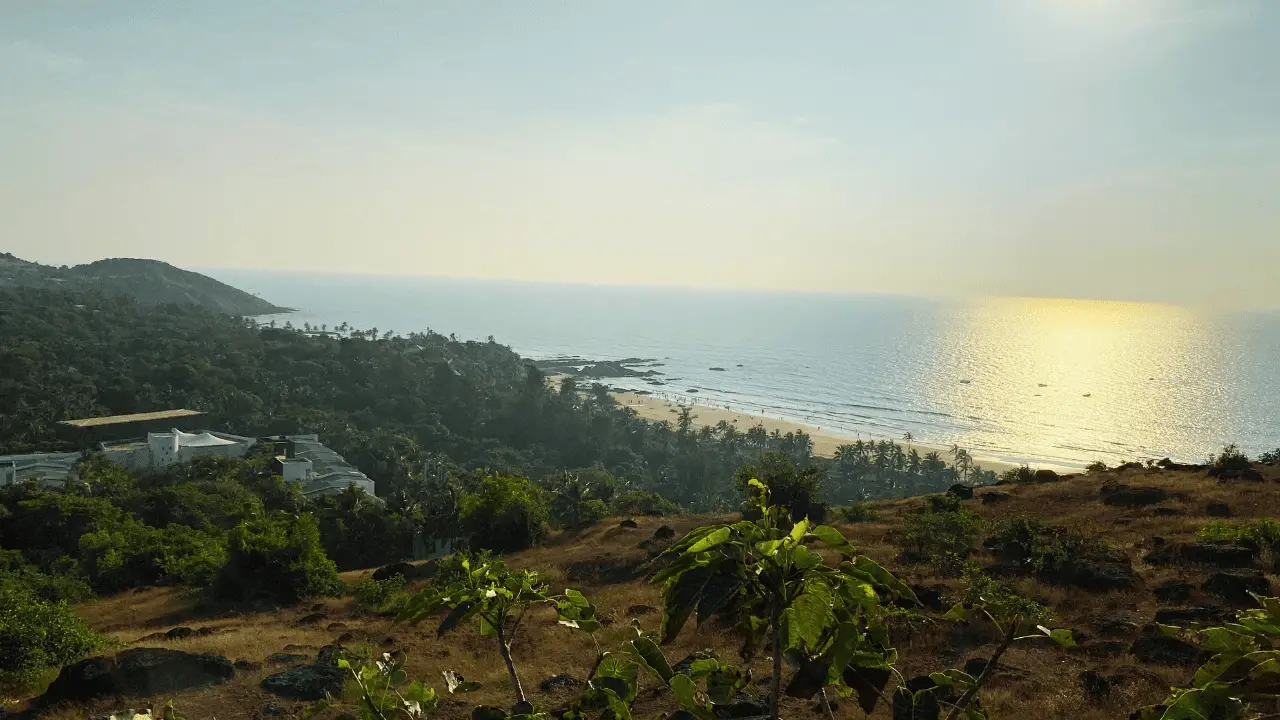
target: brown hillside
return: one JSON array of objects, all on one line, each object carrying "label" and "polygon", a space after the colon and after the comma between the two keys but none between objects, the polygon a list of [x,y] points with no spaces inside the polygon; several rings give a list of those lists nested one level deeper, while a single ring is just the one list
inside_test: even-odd
[{"label": "brown hillside", "polygon": [[[1202,472],[1144,469],[1065,478],[1057,482],[984,488],[964,504],[990,521],[1020,515],[1073,528],[1102,539],[1130,561],[1137,580],[1131,589],[1098,593],[1029,579],[1007,581],[1021,592],[1053,607],[1062,625],[1075,631],[1082,647],[1067,652],[1040,645],[1013,648],[983,698],[993,718],[1116,718],[1163,698],[1170,686],[1187,682],[1195,668],[1143,663],[1128,650],[1159,609],[1223,604],[1200,588],[1214,567],[1148,564],[1144,559],[1152,550],[1191,540],[1209,520],[1207,505],[1225,502],[1234,520],[1280,517],[1280,467],[1257,466],[1264,480],[1216,481]],[[80,608],[80,613],[98,629],[125,644],[177,625],[214,628],[208,636],[151,644],[260,662],[289,645],[307,646],[306,655],[350,632],[358,637],[344,642],[351,647],[367,637],[371,647],[407,650],[410,674],[442,689],[441,671],[452,670],[486,685],[481,692],[444,702],[439,717],[464,719],[476,702],[510,705],[506,674],[491,643],[467,627],[437,642],[433,627],[396,627],[387,619],[361,612],[346,598],[275,612],[208,618],[197,613],[195,599],[173,589],[151,589],[99,601]],[[681,534],[710,519],[692,518],[641,518],[636,529],[624,529],[612,520],[580,533],[555,534],[547,546],[511,557],[510,564],[545,571],[555,590],[568,586],[582,590],[613,622],[599,635],[603,648],[616,647],[629,637],[632,617],[646,630],[656,629],[660,616],[660,592],[643,578],[650,551],[637,547],[665,523]],[[526,624],[514,652],[530,700],[550,710],[565,700],[565,691],[546,693],[538,688],[541,680],[562,673],[584,678],[595,657],[590,641],[559,627],[548,609]],[[958,627],[939,620],[905,623],[895,638],[906,677],[963,665],[968,659],[990,657],[994,638],[982,627]],[[266,694],[257,684],[274,669],[240,671],[231,683],[175,697],[177,707],[187,718],[260,718],[273,703],[290,715],[301,705]],[[926,565],[902,565],[891,539],[904,514],[925,503],[916,498],[878,504],[881,514],[876,522],[839,526],[856,545],[912,583],[953,593],[962,586],[958,579],[935,577]],[[731,660],[738,646],[728,631],[691,625],[666,653],[673,661],[706,647]],[[1127,507],[1102,503],[1102,486],[1117,482],[1130,487],[1158,488],[1176,496],[1149,506]],[[674,708],[665,691],[644,677],[635,716],[649,719]],[[88,708],[66,708],[48,712],[44,717],[69,718],[148,704],[148,699],[125,699]],[[1105,698],[1088,698],[1080,677],[1087,670],[1123,678]],[[1158,602],[1152,590],[1173,579],[1192,585],[1191,597]],[[809,704],[788,699],[783,713],[790,718],[820,717]],[[1011,497],[1000,503],[984,503],[982,495],[1006,491]],[[837,717],[862,717],[853,704],[843,703]],[[762,681],[768,674],[763,656],[755,662],[754,677]],[[1273,571],[1269,549],[1260,554],[1267,573]],[[301,619],[318,612],[326,617],[302,626]],[[357,582],[367,571],[346,574],[347,582]],[[886,707],[872,717],[889,718]],[[989,565],[995,558],[978,556]]]}]

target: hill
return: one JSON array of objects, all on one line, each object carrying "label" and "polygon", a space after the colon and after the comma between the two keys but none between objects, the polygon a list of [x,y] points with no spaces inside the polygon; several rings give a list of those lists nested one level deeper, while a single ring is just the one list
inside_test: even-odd
[{"label": "hill", "polygon": [[281,308],[253,295],[198,273],[187,271],[157,260],[118,258],[106,259],[83,265],[59,268],[25,261],[7,253],[0,253],[0,286],[56,289],[76,291],[97,291],[130,296],[147,305],[172,304],[193,305],[227,315],[251,316],[288,312],[289,308]]},{"label": "hill", "polygon": [[[902,542],[903,528],[921,526],[911,519],[937,511],[971,513],[981,519],[982,529],[972,540],[969,562],[1054,611],[1058,625],[1072,629],[1080,646],[1066,651],[1034,642],[1010,649],[982,696],[991,718],[1069,718],[1085,720],[1124,717],[1140,706],[1161,701],[1171,686],[1186,685],[1200,660],[1157,638],[1153,622],[1184,624],[1194,617],[1217,622],[1242,603],[1222,577],[1249,577],[1270,587],[1276,554],[1266,547],[1232,563],[1196,553],[1205,526],[1238,527],[1280,516],[1280,466],[1254,464],[1262,479],[1219,481],[1200,468],[1130,467],[1049,481],[977,489],[976,495],[938,511],[938,500],[918,498],[870,504],[866,522],[836,524],[849,540],[911,584],[929,608],[893,626],[893,640],[901,655],[898,667],[906,678],[973,664],[991,656],[997,639],[984,625],[944,621],[941,608],[961,594],[966,582],[930,556],[931,547]],[[477,702],[507,705],[506,673],[487,639],[468,627],[437,641],[433,627],[399,626],[345,598],[271,612],[219,615],[204,611],[191,595],[175,589],[147,589],[83,605],[76,611],[96,628],[129,647],[153,646],[209,653],[247,661],[228,684],[172,695],[187,717],[255,718],[278,712],[290,715],[304,705],[263,691],[260,681],[288,666],[267,659],[274,653],[291,652],[311,657],[324,645],[337,644],[359,652],[405,650],[411,677],[439,686],[442,671],[452,670],[485,686],[473,696],[446,696],[436,717],[465,718]],[[638,518],[636,528],[609,519],[583,531],[555,533],[542,547],[509,556],[508,564],[542,571],[555,589],[577,587],[598,606],[606,627],[597,635],[604,649],[614,649],[632,635],[631,622],[652,633],[662,619],[660,590],[648,582],[663,526],[673,527],[677,536],[720,518],[686,516],[678,518]],[[559,706],[575,691],[543,680],[561,675],[586,678],[596,653],[591,641],[558,625],[553,611],[543,608],[528,618],[513,650],[531,700],[541,710]],[[739,644],[736,635],[709,622],[695,628],[692,622],[665,652],[673,660],[705,649],[736,663]],[[644,676],[633,716],[648,719],[676,709],[669,695]],[[1040,560],[1031,564],[1011,542],[1026,527],[1041,529]],[[207,635],[161,642],[138,639],[177,626],[210,627]],[[78,717],[128,706],[129,699],[100,702],[49,717]],[[787,698],[784,718],[821,717],[810,703]],[[850,700],[840,700],[839,717],[863,717]],[[759,656],[751,667],[757,680],[770,674],[766,661]],[[352,585],[371,574],[368,570],[343,575]],[[883,704],[869,717],[890,718]],[[1220,543],[1214,547],[1237,547],[1248,543]]]}]

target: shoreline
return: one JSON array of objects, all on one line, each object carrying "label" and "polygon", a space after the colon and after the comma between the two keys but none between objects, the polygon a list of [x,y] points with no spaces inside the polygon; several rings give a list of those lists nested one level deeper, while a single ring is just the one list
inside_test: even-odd
[{"label": "shoreline", "polygon": [[[809,424],[756,414],[728,410],[695,403],[684,404],[693,410],[695,427],[714,426],[723,420],[743,431],[760,424],[770,433],[776,430],[783,434],[790,432],[802,431],[813,439],[813,454],[824,457],[833,457],[838,446],[856,441],[857,437],[838,433]],[[620,405],[634,410],[640,418],[652,421],[673,420],[681,404],[649,395],[639,395],[629,391],[611,390],[611,394]],[[922,454],[937,452],[950,463],[949,448],[913,440],[892,439],[906,448],[914,448]],[[984,469],[999,473],[1021,465],[996,458],[973,454],[973,461]],[[1055,463],[1028,463],[1033,469],[1044,467],[1060,472],[1080,472],[1079,468],[1072,468]],[[879,440],[869,437],[865,440]]]}]

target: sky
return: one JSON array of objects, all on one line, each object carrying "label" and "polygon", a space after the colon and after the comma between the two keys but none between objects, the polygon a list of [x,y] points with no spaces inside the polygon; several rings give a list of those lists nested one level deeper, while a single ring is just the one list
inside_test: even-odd
[{"label": "sky", "polygon": [[238,268],[836,292],[1084,297],[1250,308],[1280,308],[1280,2],[1266,0],[850,0],[786,3],[751,0],[524,2],[229,0],[195,3],[4,0],[0,4],[0,250],[59,266],[118,256],[150,257],[193,268]]}]

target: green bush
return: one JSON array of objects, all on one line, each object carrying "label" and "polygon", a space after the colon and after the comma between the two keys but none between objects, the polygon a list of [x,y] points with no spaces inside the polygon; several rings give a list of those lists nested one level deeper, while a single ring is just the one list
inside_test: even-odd
[{"label": "green bush", "polygon": [[[817,524],[825,519],[827,505],[819,500],[823,476],[823,470],[816,466],[798,468],[790,458],[780,452],[766,452],[760,456],[758,464],[743,465],[734,473],[735,488],[744,496],[750,496],[749,484],[752,479],[758,479],[768,490],[769,504],[786,508],[792,521],[797,522],[806,517]],[[750,519],[752,506],[749,501],[744,507],[744,516]]]},{"label": "green bush", "polygon": [[1215,456],[1211,456],[1208,461],[1208,474],[1213,477],[1228,479],[1241,477],[1250,473],[1252,469],[1249,458],[1234,444],[1229,444],[1223,447],[1222,452]]},{"label": "green bush", "polygon": [[98,636],[62,602],[47,602],[38,598],[14,577],[0,577],[0,685],[21,689],[35,682],[42,673],[74,661],[95,649],[100,643]]},{"label": "green bush", "polygon": [[1032,573],[1053,572],[1060,568],[1073,558],[1092,557],[1105,554],[1106,548],[1102,543],[1091,540],[1066,528],[1030,518],[1016,517],[998,521],[985,543],[1004,560]]},{"label": "green bush", "polygon": [[1280,448],[1263,453],[1258,457],[1258,461],[1265,464],[1280,464]]},{"label": "green bush", "polygon": [[854,503],[849,505],[839,507],[835,511],[836,516],[844,522],[850,523],[869,522],[877,520],[880,514],[878,509],[866,503]]},{"label": "green bush", "polygon": [[908,514],[904,519],[902,531],[898,534],[898,541],[903,550],[904,561],[933,564],[943,575],[957,575],[961,573],[964,565],[983,526],[983,521],[979,516],[962,506],[958,499],[946,495],[937,495],[928,497],[926,506]]},{"label": "green bush", "polygon": [[170,525],[162,529],[153,528],[131,518],[83,535],[80,539],[80,567],[98,593],[111,593],[130,588],[159,584],[202,586],[210,583],[226,559],[225,547],[221,538],[180,525]]},{"label": "green bush", "polygon": [[1086,466],[1086,472],[1090,474],[1094,474],[1108,471],[1109,469],[1106,463],[1100,460],[1097,460]]},{"label": "green bush", "polygon": [[1280,522],[1275,521],[1268,518],[1261,518],[1245,521],[1232,522],[1219,520],[1211,522],[1199,531],[1199,535],[1202,539],[1211,540],[1223,540],[1251,542],[1261,547],[1266,547],[1280,540]]},{"label": "green bush", "polygon": [[460,518],[462,527],[473,549],[489,549],[497,552],[520,551],[541,543],[550,514],[541,489],[526,478],[491,475],[484,478],[475,492],[462,496]]},{"label": "green bush", "polygon": [[670,516],[683,514],[683,509],[678,505],[666,499],[657,493],[639,490],[632,490],[616,495],[610,505],[609,514],[615,516]]},{"label": "green bush", "polygon": [[227,543],[227,560],[212,585],[215,596],[225,599],[240,601],[270,600],[290,605],[306,598],[337,595],[343,587],[333,562],[327,558],[321,545],[317,525],[311,515],[253,520],[242,523],[229,533]]},{"label": "green bush", "polygon": [[94,595],[93,590],[80,573],[78,565],[74,559],[65,556],[53,562],[50,573],[43,572],[33,566],[26,564],[20,552],[11,550],[0,550],[0,577],[24,587],[39,600],[55,603],[61,601],[76,603],[91,599]]},{"label": "green bush", "polygon": [[356,586],[354,593],[354,598],[357,604],[376,612],[385,612],[398,594],[404,591],[407,586],[407,582],[403,575],[398,574],[383,580],[365,579]]},{"label": "green bush", "polygon": [[477,552],[465,551],[453,553],[443,558],[438,561],[434,581],[438,587],[447,587],[457,583],[464,582],[469,572],[466,566],[477,567],[494,564],[497,560],[492,552],[488,550],[481,550]]},{"label": "green bush", "polygon": [[1018,484],[1033,482],[1035,474],[1033,470],[1027,465],[1024,464],[1019,466],[1005,470],[999,477],[1002,482]]}]

